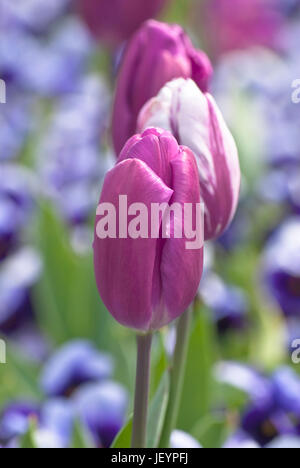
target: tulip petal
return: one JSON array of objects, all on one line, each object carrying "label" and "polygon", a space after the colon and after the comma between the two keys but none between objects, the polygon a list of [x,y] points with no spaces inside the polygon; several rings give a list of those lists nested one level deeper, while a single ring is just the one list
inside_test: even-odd
[{"label": "tulip petal", "polygon": [[196,157],[199,171],[201,194],[205,207],[205,239],[208,240],[220,236],[225,230],[231,221],[236,211],[239,196],[241,176],[237,149],[233,138],[213,98],[208,94],[203,94],[192,80],[177,79],[167,84],[160,92],[157,97],[149,101],[141,111],[138,121],[138,130],[141,131],[150,126],[158,126],[172,132],[179,142],[191,149]]},{"label": "tulip petal", "polygon": [[[109,238],[100,240],[95,231],[94,253],[96,278],[99,291],[104,303],[112,315],[123,325],[139,330],[145,331],[149,330],[152,314],[153,289],[155,281],[154,270],[156,259],[157,246],[160,241],[159,239],[144,238],[132,239]],[[151,203],[168,203],[173,194],[172,190],[164,184],[162,180],[142,161],[135,159],[129,159],[119,163],[109,172],[105,180],[100,203],[112,203],[116,208],[118,220],[119,210],[119,194],[128,196],[128,207],[133,203],[142,203],[147,206],[149,214],[148,222],[151,227]],[[96,227],[99,220],[97,216]]]},{"label": "tulip petal", "polygon": [[192,44],[180,26],[176,25],[169,25],[151,20],[146,22],[131,40],[125,53],[120,71],[115,99],[112,124],[114,145],[117,155],[121,152],[123,145],[137,131],[137,121],[140,110],[148,100],[155,96],[166,83],[178,77],[195,79],[197,84],[206,92],[212,73],[212,68],[208,58],[204,53],[193,48]]},{"label": "tulip petal", "polygon": [[124,161],[126,159],[138,159],[146,163],[148,167],[152,169],[163,181],[166,185],[170,186],[172,181],[172,171],[170,165],[171,160],[178,156],[178,144],[174,137],[170,133],[154,128],[149,128],[140,136],[135,136],[130,139],[125,146],[119,157],[118,162]]},{"label": "tulip petal", "polygon": [[[163,308],[154,311],[152,323],[152,328],[156,329],[158,322],[160,326],[173,320],[183,313],[189,306],[196,295],[203,269],[203,234],[201,240],[201,247],[194,250],[188,250],[186,244],[188,240],[184,235],[179,239],[176,238],[166,239],[163,249],[161,261],[162,294]],[[200,203],[200,192],[198,171],[196,162],[194,156],[190,150],[184,148],[177,158],[171,162],[173,177],[173,183],[172,187],[175,192],[169,204],[178,203],[182,206],[187,203],[195,205]],[[164,317],[160,317],[163,312]]]}]

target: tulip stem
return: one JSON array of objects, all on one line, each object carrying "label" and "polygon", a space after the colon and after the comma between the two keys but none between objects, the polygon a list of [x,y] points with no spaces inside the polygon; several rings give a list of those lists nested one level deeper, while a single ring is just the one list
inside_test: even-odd
[{"label": "tulip stem", "polygon": [[169,448],[172,431],[176,428],[184,381],[185,373],[185,366],[187,357],[190,331],[190,327],[193,309],[191,306],[181,317],[179,320],[177,328],[177,334],[176,345],[173,360],[173,364],[170,373],[171,382],[169,400],[165,420],[159,445],[159,448]]},{"label": "tulip stem", "polygon": [[152,336],[151,332],[150,334],[137,336],[137,362],[136,379],[135,398],[132,437],[132,448],[146,448],[147,432],[147,419],[148,413],[149,393],[150,371]]}]

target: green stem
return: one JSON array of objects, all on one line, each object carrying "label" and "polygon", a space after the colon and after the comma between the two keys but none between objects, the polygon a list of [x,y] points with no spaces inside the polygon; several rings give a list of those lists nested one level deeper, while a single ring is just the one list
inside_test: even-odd
[{"label": "green stem", "polygon": [[184,381],[186,360],[187,356],[191,321],[193,308],[191,307],[182,315],[178,323],[177,330],[177,338],[173,361],[173,365],[170,374],[171,380],[169,401],[164,424],[160,441],[159,448],[169,448],[171,433],[176,427],[178,416]]},{"label": "green stem", "polygon": [[148,412],[149,394],[150,372],[151,351],[152,339],[152,334],[145,335],[137,335],[137,347],[138,351],[137,356],[136,384],[135,395],[135,399],[132,436],[132,448],[146,448],[147,432],[147,420]]}]

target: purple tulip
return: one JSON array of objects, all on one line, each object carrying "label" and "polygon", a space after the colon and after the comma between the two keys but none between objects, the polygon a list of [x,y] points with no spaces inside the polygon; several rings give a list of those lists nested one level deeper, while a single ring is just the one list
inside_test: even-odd
[{"label": "purple tulip", "polygon": [[189,39],[180,26],[161,23],[154,21],[149,21],[143,25],[130,42],[124,56],[120,71],[116,93],[113,116],[113,140],[116,152],[118,155],[128,139],[136,133],[137,121],[138,114],[142,107],[150,98],[154,97],[167,82],[175,78],[183,77],[193,79],[203,92],[207,91],[212,73],[212,68],[208,57],[202,52],[195,49]]},{"label": "purple tulip", "polygon": [[79,389],[74,396],[74,404],[79,416],[81,420],[91,433],[95,442],[98,447],[109,448],[114,439],[125,423],[128,407],[128,395],[125,389],[120,384],[108,381],[100,384],[89,384]]},{"label": "purple tulip", "polygon": [[277,8],[278,4],[278,0],[232,0],[229,9],[227,0],[212,0],[205,3],[206,7],[205,11],[201,13],[205,20],[206,31],[210,45],[216,55],[233,50],[248,48],[252,46],[259,45],[270,47],[276,47],[279,33],[283,22],[280,14]]},{"label": "purple tulip", "polygon": [[164,204],[169,207],[175,203],[182,207],[188,202],[194,207],[200,203],[199,179],[195,159],[189,148],[179,147],[173,136],[167,132],[155,129],[149,129],[141,135],[137,135],[130,139],[121,153],[116,166],[108,173],[104,182],[100,203],[110,203],[123,216],[119,208],[119,195],[125,195],[129,206],[135,203],[142,203],[146,210],[147,223],[146,232],[140,233],[134,238],[128,234],[112,237],[100,238],[98,234],[98,224],[101,220],[99,214],[96,219],[94,250],[95,273],[99,292],[106,306],[115,319],[125,326],[138,330],[146,331],[159,329],[181,315],[194,299],[201,279],[203,263],[203,248],[191,250],[187,249],[185,235],[180,238],[172,235],[178,223],[169,222],[169,230],[171,234],[167,239],[160,231],[153,237],[151,227],[151,216],[152,204]]},{"label": "purple tulip", "polygon": [[68,396],[79,386],[84,383],[103,380],[111,376],[113,368],[113,364],[110,356],[98,352],[89,342],[83,341],[73,341],[63,347],[55,353],[46,365],[43,371],[41,379],[41,387],[48,396]]},{"label": "purple tulip", "polygon": [[148,19],[156,17],[168,0],[153,0],[145,2],[141,2],[141,0],[78,0],[78,9],[84,19],[89,27],[93,35],[105,42],[109,46],[114,47],[119,45],[124,41],[128,40],[135,31],[139,28],[142,23]]},{"label": "purple tulip", "polygon": [[271,298],[276,302],[287,317],[299,317],[300,303],[300,222],[298,217],[287,220],[270,240],[266,248],[262,263],[262,274],[266,288]]},{"label": "purple tulip", "polygon": [[176,137],[179,143],[188,147],[194,152],[197,160],[200,178],[201,195],[205,205],[205,239],[207,240],[218,237],[226,230],[232,220],[237,208],[239,197],[241,176],[237,149],[233,138],[213,98],[208,94],[203,94],[192,80],[178,79],[166,85],[155,98],[151,99],[144,107],[139,115],[138,126],[139,131],[148,127],[155,126],[168,130]]}]

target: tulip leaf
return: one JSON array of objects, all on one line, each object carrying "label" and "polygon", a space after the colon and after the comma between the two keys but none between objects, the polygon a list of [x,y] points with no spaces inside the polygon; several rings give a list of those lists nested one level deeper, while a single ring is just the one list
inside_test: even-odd
[{"label": "tulip leaf", "polygon": [[39,322],[42,328],[56,344],[61,344],[68,340],[80,337],[92,339],[97,343],[101,343],[102,350],[106,348],[107,343],[111,343],[110,332],[107,327],[108,315],[104,306],[98,294],[95,282],[93,266],[92,245],[88,253],[80,255],[73,250],[70,240],[70,232],[51,207],[46,203],[39,206],[39,217],[36,228],[38,245],[42,254],[44,265],[42,277],[35,289],[35,299]]},{"label": "tulip leaf", "polygon": [[225,411],[224,414],[216,414],[212,413],[208,415],[202,419],[200,421],[191,432],[194,437],[199,440],[201,444],[204,448],[208,448],[212,449],[217,448],[221,448],[224,444],[229,434],[229,428],[226,419]]},{"label": "tulip leaf", "polygon": [[[169,389],[169,377],[167,373],[165,373],[158,388],[156,393],[149,406],[149,410],[147,430],[147,448],[153,448],[157,447],[163,424],[165,413],[167,408]],[[132,415],[116,437],[111,447],[112,448],[121,448],[123,449],[132,447],[131,446],[133,417]]]},{"label": "tulip leaf", "polygon": [[170,382],[168,373],[165,373],[162,378],[161,382],[153,399],[151,403],[149,412],[148,423],[147,448],[156,448],[158,445],[162,430],[168,402]]},{"label": "tulip leaf", "polygon": [[190,432],[198,421],[201,418],[209,414],[212,403],[213,396],[213,367],[215,360],[215,348],[216,339],[213,332],[213,324],[208,312],[197,303],[195,312],[195,316],[190,338],[186,368],[185,379],[178,423],[178,428]]},{"label": "tulip leaf", "polygon": [[112,444],[111,448],[116,449],[120,449],[118,448],[124,449],[129,448],[131,447],[132,429],[133,420],[133,416],[131,416],[125,425],[121,430],[117,436]]}]

